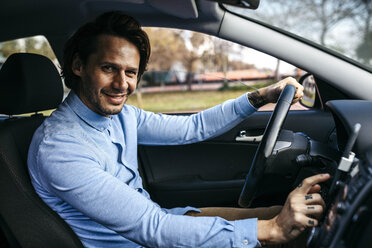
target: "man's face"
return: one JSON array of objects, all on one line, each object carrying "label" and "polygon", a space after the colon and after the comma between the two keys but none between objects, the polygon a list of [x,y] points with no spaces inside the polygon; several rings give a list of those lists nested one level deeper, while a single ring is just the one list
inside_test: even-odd
[{"label": "man's face", "polygon": [[97,48],[95,52],[88,57],[87,63],[83,65],[78,57],[75,58],[73,64],[73,71],[75,75],[79,76],[81,80],[79,85],[79,89],[77,93],[79,97],[85,105],[95,112],[99,114],[107,117],[111,115],[118,114],[122,109],[124,104],[129,96],[136,89],[139,65],[140,61],[140,55],[136,46],[124,38],[110,35],[102,35],[97,38]]}]

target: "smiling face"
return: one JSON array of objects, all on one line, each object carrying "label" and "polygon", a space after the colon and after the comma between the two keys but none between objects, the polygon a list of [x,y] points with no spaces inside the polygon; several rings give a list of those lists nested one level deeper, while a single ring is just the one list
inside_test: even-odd
[{"label": "smiling face", "polygon": [[72,69],[75,75],[81,78],[77,94],[81,100],[88,108],[101,115],[108,117],[111,115],[118,114],[122,109],[127,99],[136,89],[140,56],[139,52],[136,46],[124,38],[111,35],[100,35],[97,39],[96,51],[89,56],[87,62],[83,65],[77,55],[73,62]]}]

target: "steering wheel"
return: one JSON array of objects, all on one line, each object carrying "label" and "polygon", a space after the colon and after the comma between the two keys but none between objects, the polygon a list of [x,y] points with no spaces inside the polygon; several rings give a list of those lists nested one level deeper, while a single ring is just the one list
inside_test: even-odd
[{"label": "steering wheel", "polygon": [[248,174],[246,178],[245,183],[241,192],[238,204],[242,207],[249,207],[256,194],[258,186],[263,178],[264,172],[267,165],[267,161],[269,157],[272,153],[280,131],[288,112],[292,102],[294,96],[296,91],[295,86],[291,85],[287,85],[283,90],[280,95],[277,102],[274,110],[267,125],[265,130],[261,141],[257,149]]}]

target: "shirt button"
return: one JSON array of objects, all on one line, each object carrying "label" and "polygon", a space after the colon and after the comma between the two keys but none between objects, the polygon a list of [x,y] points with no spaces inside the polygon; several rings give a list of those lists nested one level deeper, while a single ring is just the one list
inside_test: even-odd
[{"label": "shirt button", "polygon": [[243,241],[244,245],[248,245],[248,240],[245,240]]}]

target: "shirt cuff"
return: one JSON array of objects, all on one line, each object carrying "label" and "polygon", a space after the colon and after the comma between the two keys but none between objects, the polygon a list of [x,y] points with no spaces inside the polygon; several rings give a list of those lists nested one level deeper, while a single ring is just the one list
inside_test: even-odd
[{"label": "shirt cuff", "polygon": [[240,248],[242,248],[261,247],[261,245],[257,238],[257,218],[249,218],[251,219],[247,219],[234,221],[235,231],[234,230],[235,235],[233,243],[233,247]]},{"label": "shirt cuff", "polygon": [[248,116],[254,112],[257,111],[257,108],[256,108],[249,102],[248,95],[250,93],[246,93],[236,99],[235,105],[239,114],[240,115],[244,118]]}]

